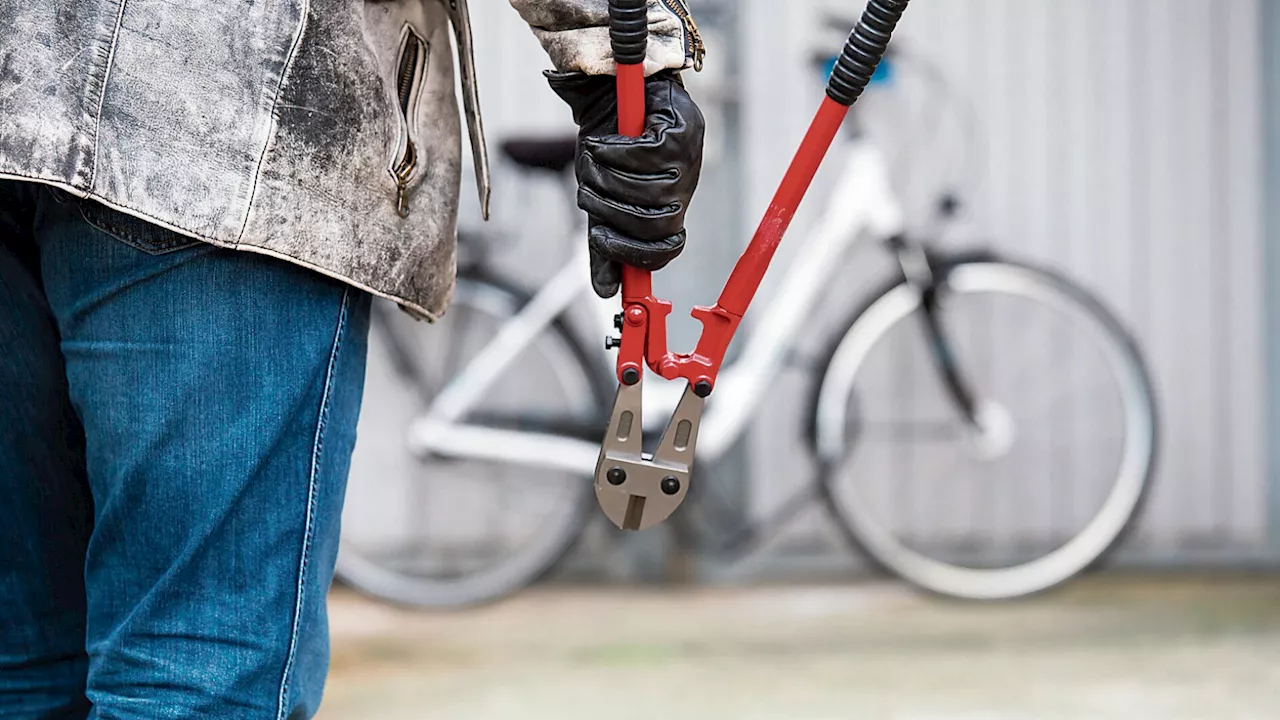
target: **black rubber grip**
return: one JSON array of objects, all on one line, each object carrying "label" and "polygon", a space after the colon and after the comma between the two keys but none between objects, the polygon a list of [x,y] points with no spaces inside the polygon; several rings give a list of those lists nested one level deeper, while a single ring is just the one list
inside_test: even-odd
[{"label": "black rubber grip", "polygon": [[831,99],[845,106],[852,106],[868,85],[889,45],[892,35],[910,0],[870,0],[861,19],[851,34],[830,76],[826,92]]},{"label": "black rubber grip", "polygon": [[647,54],[648,30],[648,0],[609,0],[610,36],[615,62],[624,65],[635,65],[643,63]]}]

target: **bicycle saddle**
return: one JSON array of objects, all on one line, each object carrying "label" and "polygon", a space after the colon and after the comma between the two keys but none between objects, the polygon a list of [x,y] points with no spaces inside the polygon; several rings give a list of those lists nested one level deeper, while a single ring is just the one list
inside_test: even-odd
[{"label": "bicycle saddle", "polygon": [[576,135],[540,138],[534,137],[519,137],[509,139],[502,143],[501,150],[506,157],[520,167],[531,170],[543,170],[555,173],[562,173],[574,164],[576,157]]}]

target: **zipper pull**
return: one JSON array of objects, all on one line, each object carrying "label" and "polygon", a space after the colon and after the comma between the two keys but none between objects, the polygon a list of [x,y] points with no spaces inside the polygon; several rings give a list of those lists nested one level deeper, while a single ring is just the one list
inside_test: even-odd
[{"label": "zipper pull", "polygon": [[687,19],[691,38],[690,37],[693,52],[694,62],[693,68],[695,72],[700,72],[703,70],[706,51],[706,47],[692,14],[689,14]]},{"label": "zipper pull", "polygon": [[408,189],[406,184],[402,183],[397,183],[397,214],[402,218],[406,218],[410,215],[408,200]]},{"label": "zipper pull", "polygon": [[688,36],[688,50],[693,57],[693,68],[695,72],[701,72],[704,66],[706,51],[706,46],[692,13],[689,9],[685,0],[673,0],[665,3],[666,7],[677,15],[686,28]]},{"label": "zipper pull", "polygon": [[415,144],[411,141],[407,141],[405,146],[404,153],[392,173],[396,183],[397,207],[397,214],[402,218],[407,218],[409,214],[409,182],[417,166],[417,152]]}]

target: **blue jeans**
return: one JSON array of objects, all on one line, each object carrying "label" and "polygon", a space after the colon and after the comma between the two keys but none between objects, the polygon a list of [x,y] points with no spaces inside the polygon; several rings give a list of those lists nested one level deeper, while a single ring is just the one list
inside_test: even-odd
[{"label": "blue jeans", "polygon": [[283,261],[209,246],[44,186],[0,180],[0,718],[306,718],[316,713],[329,660],[325,601],[336,556],[340,515],[362,393],[370,304],[369,295]]}]

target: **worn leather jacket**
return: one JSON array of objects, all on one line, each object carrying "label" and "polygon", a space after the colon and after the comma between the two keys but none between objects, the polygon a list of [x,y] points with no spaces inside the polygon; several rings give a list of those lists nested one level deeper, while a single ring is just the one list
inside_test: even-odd
[{"label": "worn leather jacket", "polygon": [[[472,57],[472,31],[466,0],[259,0],[252,2],[194,0],[7,0],[0,10],[0,177],[38,181],[213,245],[270,255],[317,270],[389,299],[416,316],[432,320],[444,311],[454,284],[457,213],[461,179],[461,124],[453,72],[458,65],[482,208],[488,205],[488,167]],[[605,0],[509,0],[542,42],[556,69],[601,74],[612,72]],[[650,0],[649,71],[687,67],[700,60],[701,42],[683,0]]]}]

